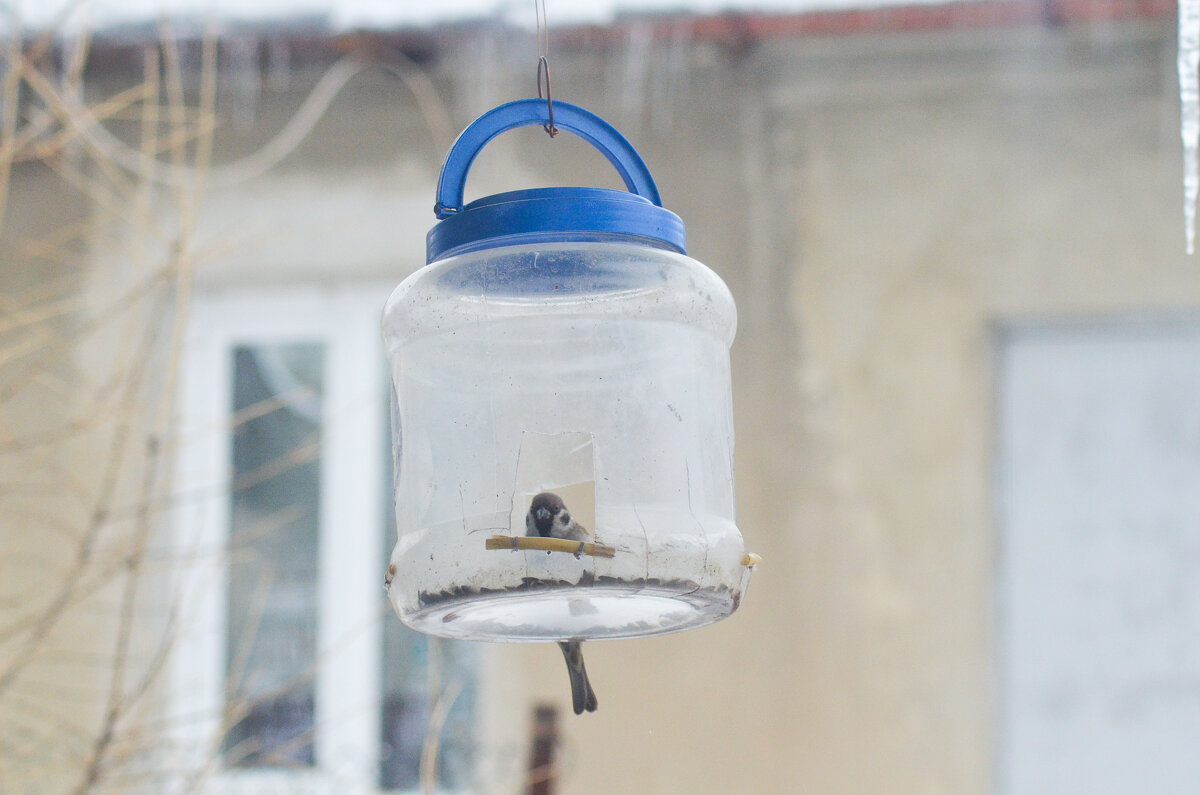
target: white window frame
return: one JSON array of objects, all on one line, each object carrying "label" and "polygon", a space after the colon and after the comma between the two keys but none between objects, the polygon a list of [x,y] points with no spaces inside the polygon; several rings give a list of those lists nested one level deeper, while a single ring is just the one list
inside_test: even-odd
[{"label": "white window frame", "polygon": [[[377,792],[381,725],[381,641],[379,604],[384,572],[380,555],[386,531],[382,510],[384,479],[379,469],[380,433],[390,433],[385,401],[384,364],[379,327],[381,309],[392,285],[243,287],[199,293],[193,301],[182,376],[176,480],[181,497],[173,512],[173,539],[180,568],[177,583],[181,609],[168,678],[167,714],[172,728],[171,769],[179,771],[175,785],[195,785],[187,777],[205,771],[200,791],[218,793],[281,791],[311,793]],[[225,650],[228,568],[224,552],[230,529],[232,351],[236,345],[318,342],[324,346],[318,559],[317,669],[315,679],[314,766],[300,769],[221,769],[221,718],[225,703]]]}]

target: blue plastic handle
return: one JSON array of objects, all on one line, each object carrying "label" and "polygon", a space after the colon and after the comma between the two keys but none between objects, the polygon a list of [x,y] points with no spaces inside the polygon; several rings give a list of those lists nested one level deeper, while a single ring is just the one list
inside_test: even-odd
[{"label": "blue plastic handle", "polygon": [[[524,126],[549,124],[548,102],[543,99],[523,99],[501,105],[483,114],[462,131],[448,153],[439,178],[435,214],[440,219],[447,218],[463,210],[466,176],[475,158],[484,146],[501,133]],[[554,127],[569,130],[596,147],[615,167],[629,191],[647,199],[657,206],[662,206],[658,189],[644,161],[625,137],[605,120],[583,108],[556,100],[554,104]]]}]

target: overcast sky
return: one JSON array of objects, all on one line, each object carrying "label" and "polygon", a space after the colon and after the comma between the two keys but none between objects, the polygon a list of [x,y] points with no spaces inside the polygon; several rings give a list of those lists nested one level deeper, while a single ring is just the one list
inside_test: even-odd
[{"label": "overcast sky", "polygon": [[[68,8],[71,27],[85,22],[100,27],[116,23],[140,21],[166,15],[204,16],[215,13],[219,19],[239,20],[319,15],[326,17],[337,27],[393,27],[401,25],[431,25],[439,22],[498,16],[513,24],[534,26],[534,0],[74,0],[0,0],[0,9],[15,10],[26,25],[39,27],[54,23]],[[550,26],[584,22],[604,22],[623,12],[668,11],[711,13],[727,10],[790,12],[808,9],[913,4],[913,0],[545,0]],[[935,2],[939,0],[914,0],[920,2]]]}]

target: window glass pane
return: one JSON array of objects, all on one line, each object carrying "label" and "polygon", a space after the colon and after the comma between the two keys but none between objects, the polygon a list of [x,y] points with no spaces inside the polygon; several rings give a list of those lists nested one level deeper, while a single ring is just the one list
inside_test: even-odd
[{"label": "window glass pane", "polygon": [[1200,533],[1200,324],[1124,322],[1120,324],[1020,329],[1007,336],[1000,363],[999,492],[1001,511],[998,644],[1001,691],[999,793],[1200,793],[1200,756],[1194,754],[1200,727],[1200,584],[1196,574]]},{"label": "window glass pane", "polygon": [[[421,752],[434,699],[430,693],[450,687],[452,692],[461,688],[442,730],[439,749],[438,784],[441,789],[467,789],[471,782],[471,768],[474,756],[475,676],[475,645],[467,642],[431,638],[407,628],[389,608],[383,622],[382,667],[382,723],[379,786],[383,790],[418,789]],[[390,435],[383,432],[385,495],[384,569],[397,539],[393,495],[393,461]]]},{"label": "window glass pane", "polygon": [[229,549],[228,637],[226,642],[227,708],[231,727],[222,747],[226,765],[240,767],[308,766],[313,764],[314,684],[320,477],[319,472],[322,386],[322,345],[316,344],[237,346],[233,359],[233,471]]}]

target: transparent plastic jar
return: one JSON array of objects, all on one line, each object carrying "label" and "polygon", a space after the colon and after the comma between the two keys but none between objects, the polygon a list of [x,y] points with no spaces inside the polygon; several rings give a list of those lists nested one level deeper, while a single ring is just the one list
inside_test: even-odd
[{"label": "transparent plastic jar", "polygon": [[[502,194],[461,207],[461,183],[475,151],[505,128],[543,121],[544,103],[526,100],[494,110],[511,112],[499,120],[481,117],[452,148],[438,193],[445,220],[430,235],[430,264],[400,284],[384,307],[383,332],[394,383],[393,427],[398,543],[392,558],[390,597],[404,622],[425,633],[473,640],[532,641],[615,638],[659,634],[706,625],[736,611],[750,571],[735,517],[729,351],[737,324],[734,303],[725,283],[707,267],[683,254],[683,224],[663,208],[639,158],[620,140],[596,139],[616,132],[587,112],[556,102],[555,121],[603,148],[634,192],[559,187]],[[551,550],[515,548],[536,533],[527,521],[535,494],[557,494],[593,546]],[[460,174],[448,173],[459,146],[473,150]]]}]

